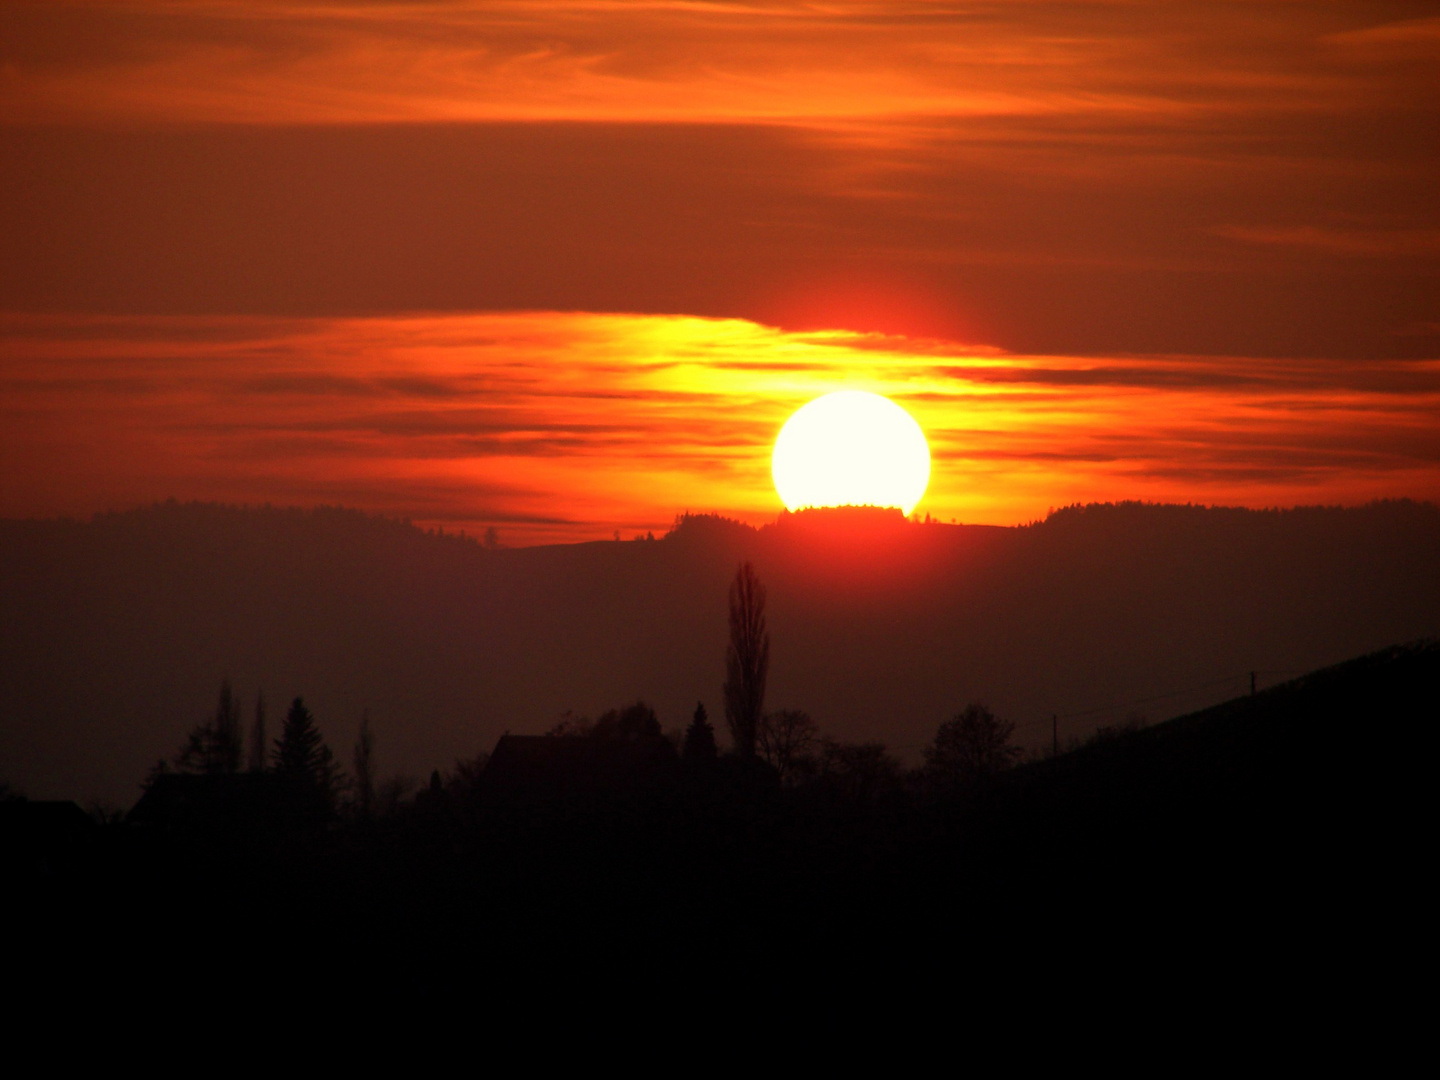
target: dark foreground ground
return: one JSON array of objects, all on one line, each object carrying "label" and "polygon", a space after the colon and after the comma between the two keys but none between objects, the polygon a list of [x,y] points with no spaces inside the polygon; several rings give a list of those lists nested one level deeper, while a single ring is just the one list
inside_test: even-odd
[{"label": "dark foreground ground", "polygon": [[72,987],[102,984],[125,994],[234,997],[300,985],[319,1000],[523,1001],[536,1010],[616,1007],[703,1008],[699,1000],[782,1001],[799,991],[878,1009],[910,993],[999,995],[1021,1014],[1093,1004],[1096,993],[1144,994],[1147,986],[1224,986],[1248,1000],[1265,986],[1334,987],[1408,956],[1434,846],[1428,752],[1440,710],[1440,647],[1433,643],[1386,650],[1166,724],[1106,737],[1060,757],[1016,768],[979,791],[945,793],[908,787],[783,791],[769,774],[724,763],[669,784],[561,805],[429,798],[381,821],[224,836],[126,825],[54,827],[43,843],[13,827],[5,843],[12,914],[12,981]]}]

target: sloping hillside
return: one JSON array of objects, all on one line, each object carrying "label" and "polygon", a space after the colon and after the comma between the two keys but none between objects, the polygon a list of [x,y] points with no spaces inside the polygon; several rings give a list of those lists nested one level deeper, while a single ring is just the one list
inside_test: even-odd
[{"label": "sloping hillside", "polygon": [[1212,876],[1232,888],[1238,883],[1284,883],[1289,889],[1336,871],[1375,873],[1375,882],[1406,876],[1409,859],[1394,863],[1392,855],[1428,831],[1424,782],[1419,775],[1440,709],[1440,642],[1430,641],[1386,649],[1151,727],[1097,739],[1076,751],[1014,770],[985,801],[983,820],[973,831],[993,862],[1013,870],[1028,862],[1056,880],[1187,881],[1201,889]]}]

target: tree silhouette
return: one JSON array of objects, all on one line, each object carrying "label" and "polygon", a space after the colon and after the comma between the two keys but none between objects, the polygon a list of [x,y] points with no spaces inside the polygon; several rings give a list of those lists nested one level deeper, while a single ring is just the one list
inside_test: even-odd
[{"label": "tree silhouette", "polygon": [[682,757],[688,761],[712,761],[719,757],[713,727],[708,720],[708,715],[703,703],[698,702],[691,722],[685,733],[682,750]]},{"label": "tree silhouette", "polygon": [[757,732],[762,715],[769,660],[769,640],[765,616],[765,589],[756,576],[752,564],[747,561],[739,566],[729,592],[729,640],[726,659],[726,678],[723,689],[727,721],[737,753],[743,760],[755,758]]},{"label": "tree silhouette", "polygon": [[1000,720],[983,704],[971,703],[959,714],[940,725],[933,744],[924,751],[926,769],[933,780],[943,786],[956,787],[971,787],[1010,767],[1022,752],[1010,742],[1014,729],[1013,723]]},{"label": "tree silhouette", "polygon": [[266,724],[267,719],[265,702],[263,692],[257,695],[255,714],[250,736],[248,760],[248,769],[252,772],[263,772],[266,764],[267,742]]},{"label": "tree silhouette", "polygon": [[243,752],[243,738],[241,725],[239,700],[232,692],[226,679],[222,684],[214,725],[215,731],[215,756],[218,769],[226,773],[235,773],[239,771]]},{"label": "tree silhouette", "polygon": [[446,789],[453,803],[468,810],[477,809],[483,785],[482,777],[490,755],[483,751],[470,758],[457,760],[453,771],[444,778]]},{"label": "tree silhouette", "polygon": [[369,817],[372,812],[374,803],[374,786],[373,759],[374,741],[367,710],[362,716],[353,755],[356,806],[362,816]]},{"label": "tree silhouette", "polygon": [[552,737],[579,738],[589,736],[595,723],[587,717],[576,714],[568,709],[560,718],[545,734]]},{"label": "tree silhouette", "polygon": [[339,778],[332,753],[324,741],[302,699],[296,697],[284,721],[281,738],[274,743],[274,770],[289,782],[291,789],[309,810],[326,813],[333,809]]},{"label": "tree silhouette", "polygon": [[852,744],[825,739],[822,743],[818,764],[819,781],[831,793],[852,806],[863,806],[873,804],[883,797],[901,792],[903,780],[902,764],[891,755],[883,744],[876,742]]},{"label": "tree silhouette", "polygon": [[238,702],[227,679],[222,682],[216,713],[209,723],[200,725],[191,731],[184,746],[176,759],[176,765],[179,770],[213,775],[232,774],[239,771],[242,754],[242,740]]},{"label": "tree silhouette", "polygon": [[759,726],[757,740],[760,752],[764,759],[778,771],[782,783],[790,784],[814,762],[810,750],[818,743],[818,729],[808,713],[796,710],[784,710],[764,716]]},{"label": "tree silhouette", "polygon": [[611,709],[601,716],[588,731],[588,735],[593,738],[632,742],[639,740],[658,739],[662,737],[662,729],[654,710],[641,700],[622,709]]}]

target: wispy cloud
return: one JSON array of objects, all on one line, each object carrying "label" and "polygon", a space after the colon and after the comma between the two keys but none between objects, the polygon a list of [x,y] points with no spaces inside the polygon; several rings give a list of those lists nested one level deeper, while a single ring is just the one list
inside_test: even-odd
[{"label": "wispy cloud", "polygon": [[1440,47],[1435,14],[1422,4],[1079,0],[864,0],[717,2],[649,0],[192,0],[12,0],[0,6],[0,287],[7,306],[32,311],[375,313],[414,310],[591,310],[736,316],[791,328],[838,326],[985,340],[1019,352],[1240,352],[1249,355],[1430,355],[1407,327],[1431,322],[1440,230]]},{"label": "wispy cloud", "polygon": [[1372,54],[1392,62],[1397,56],[1422,57],[1431,61],[1440,56],[1440,17],[1430,16],[1381,23],[1332,33],[1325,40],[1335,45]]},{"label": "wispy cloud", "polygon": [[0,321],[0,421],[7,431],[0,509],[7,516],[86,513],[169,497],[288,503],[333,501],[472,531],[498,524],[512,541],[575,540],[664,527],[678,510],[713,510],[762,521],[780,510],[769,479],[769,448],[783,420],[805,400],[837,387],[871,388],[906,404],[929,434],[936,469],[921,511],[972,522],[1014,523],[1076,500],[1135,498],[1257,505],[1358,501],[1382,495],[1440,496],[1440,361],[1293,361],[1205,357],[1026,357],[942,341],[843,333],[788,333],[740,320],[548,313],[321,320],[9,316]]},{"label": "wispy cloud", "polygon": [[1307,225],[1291,226],[1240,226],[1229,225],[1216,227],[1213,231],[1217,235],[1253,244],[1290,248],[1327,254],[1387,258],[1410,256],[1432,257],[1440,253],[1440,229],[1428,228],[1366,229]]},{"label": "wispy cloud", "polygon": [[1188,118],[1255,105],[1319,108],[1353,102],[1356,85],[1375,78],[1337,66],[1325,46],[1343,57],[1365,50],[1433,47],[1433,18],[1376,24],[1366,6],[993,2],[674,3],[619,0],[466,0],[408,3],[216,0],[47,0],[6,4],[1,101],[10,117],[33,120],[88,118],[285,123],[522,119],[837,121],[879,117],[1102,114]]}]

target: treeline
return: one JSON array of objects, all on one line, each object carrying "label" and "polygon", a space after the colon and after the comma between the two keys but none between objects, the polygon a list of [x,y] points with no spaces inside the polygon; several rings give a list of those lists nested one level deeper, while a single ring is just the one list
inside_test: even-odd
[{"label": "treeline", "polygon": [[[352,771],[344,771],[301,696],[294,698],[285,716],[278,738],[268,738],[268,711],[263,692],[258,694],[248,733],[242,731],[241,703],[227,678],[221,686],[214,716],[192,729],[181,748],[172,757],[156,762],[143,784],[147,792],[166,776],[187,775],[219,778],[241,776],[273,778],[302,810],[302,818],[324,821],[343,815],[369,816],[382,807],[393,811],[417,786],[416,782],[399,776],[378,783],[375,772],[375,737],[368,713],[363,714],[352,754]],[[456,771],[464,773],[466,763],[459,763]]]},{"label": "treeline", "polygon": [[[664,748],[660,760],[678,764],[677,776],[708,780],[743,770],[782,791],[802,798],[822,793],[865,805],[901,797],[954,796],[977,790],[1018,761],[1022,753],[1013,741],[1014,726],[976,702],[940,725],[932,743],[923,750],[923,765],[908,769],[882,742],[845,742],[825,734],[807,711],[788,709],[763,714],[756,725],[753,752],[748,757],[736,747],[722,750],[704,704],[698,702],[690,723],[681,731],[665,732],[653,708],[643,701],[609,710],[595,719],[569,714],[545,733],[548,738],[584,740],[599,744],[649,745]],[[467,806],[481,801],[488,750],[432,773],[428,785],[404,775],[377,778],[377,745],[368,715],[362,720],[348,771],[342,768],[301,697],[293,699],[278,737],[267,742],[264,697],[259,698],[248,733],[241,735],[238,699],[226,680],[213,718],[195,727],[175,756],[157,762],[144,783],[147,791],[165,777],[273,777],[295,798],[301,822],[372,819],[400,814],[417,804],[442,798]]]},{"label": "treeline", "polygon": [[[666,733],[655,711],[643,700],[607,711],[596,720],[567,713],[543,738],[581,741],[602,756],[629,747],[647,764],[638,774],[631,768],[620,788],[668,777],[713,786],[718,778],[743,776],[746,787],[767,786],[803,799],[816,793],[856,804],[874,804],[906,796],[951,797],[979,790],[1020,758],[1012,723],[999,718],[976,701],[939,726],[919,768],[907,768],[881,741],[849,743],[827,736],[806,710],[765,711],[770,652],[765,590],[748,561],[738,567],[729,593],[729,633],[722,690],[730,745],[723,753],[704,703],[698,701],[687,728]],[[293,817],[309,823],[396,815],[418,803],[475,806],[485,802],[489,751],[456,762],[445,774],[434,769],[427,787],[404,775],[378,780],[376,738],[367,712],[362,718],[348,771],[342,769],[301,696],[291,702],[278,737],[270,739],[265,696],[258,694],[247,734],[240,701],[228,680],[223,681],[213,717],[193,729],[178,752],[153,766],[145,786],[148,793],[171,776],[270,778],[269,797],[282,794]]]}]

